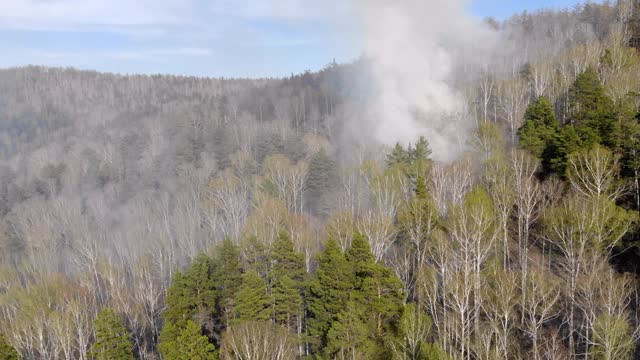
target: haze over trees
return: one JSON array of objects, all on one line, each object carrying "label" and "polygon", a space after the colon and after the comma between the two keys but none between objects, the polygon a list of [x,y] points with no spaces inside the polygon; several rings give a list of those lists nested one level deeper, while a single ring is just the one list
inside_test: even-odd
[{"label": "haze over trees", "polygon": [[505,54],[481,72],[460,69],[456,85],[467,101],[457,116],[473,120],[475,130],[466,138],[464,155],[450,162],[435,161],[428,135],[387,149],[371,142],[361,128],[374,87],[367,58],[281,79],[213,79],[171,76],[129,76],[37,67],[0,69],[0,359],[486,359],[630,359],[638,356],[639,323],[640,105],[640,55],[629,44],[638,33],[631,1],[586,4],[573,10],[518,14],[502,22],[486,19],[504,39]]}]

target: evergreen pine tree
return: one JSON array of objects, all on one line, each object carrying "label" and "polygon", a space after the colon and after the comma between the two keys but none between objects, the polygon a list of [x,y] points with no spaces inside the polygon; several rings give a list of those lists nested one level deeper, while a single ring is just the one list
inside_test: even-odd
[{"label": "evergreen pine tree", "polygon": [[421,161],[425,161],[425,162],[429,160],[432,153],[432,151],[429,146],[428,142],[424,136],[420,136],[420,137],[416,143],[409,156],[412,163],[420,162]]},{"label": "evergreen pine tree", "polygon": [[384,341],[383,337],[394,325],[400,317],[404,302],[403,285],[390,268],[380,263],[376,263],[375,258],[370,249],[369,243],[363,235],[355,234],[347,256],[355,270],[357,291],[352,292],[352,299],[364,309],[363,313],[366,318],[362,321],[371,325],[369,336],[381,345]]},{"label": "evergreen pine tree", "polygon": [[403,147],[400,143],[396,143],[396,144],[392,151],[387,156],[386,162],[388,167],[390,167],[401,164],[408,165],[410,162],[410,155]]},{"label": "evergreen pine tree", "polygon": [[415,192],[416,198],[420,199],[424,199],[428,198],[428,191],[426,182],[425,178],[421,175],[418,175],[416,179],[416,188]]},{"label": "evergreen pine tree", "polygon": [[580,136],[573,125],[567,125],[561,129],[551,140],[548,144],[542,156],[542,164],[545,174],[555,173],[562,176],[565,174],[568,158],[570,154],[578,150],[584,146]]},{"label": "evergreen pine tree", "polygon": [[375,358],[375,355],[381,355],[375,345],[369,337],[370,331],[370,326],[363,321],[364,314],[362,314],[363,310],[357,303],[350,301],[345,308],[338,315],[335,321],[332,323],[327,335],[327,345],[324,351],[327,358],[336,359],[360,359],[362,360]]},{"label": "evergreen pine tree", "polygon": [[206,255],[202,254],[196,257],[193,261],[190,268],[183,274],[177,272],[171,286],[168,290],[166,299],[167,309],[164,315],[166,321],[174,322],[179,325],[193,316],[200,311],[210,314],[214,311],[216,295],[215,284],[213,276],[215,266],[213,260]]},{"label": "evergreen pine tree", "polygon": [[175,342],[190,320],[185,320],[180,327],[174,322],[165,320],[164,324],[159,337],[158,349],[163,358],[167,359],[176,354],[174,352],[175,348]]},{"label": "evergreen pine tree", "polygon": [[89,355],[92,359],[105,360],[117,360],[134,359],[132,351],[133,347],[130,334],[125,328],[119,316],[111,309],[105,309],[98,314],[94,322],[95,334],[95,341],[92,347]]},{"label": "evergreen pine tree", "polygon": [[169,343],[165,343],[161,348],[163,359],[168,360],[212,360],[216,359],[216,354],[214,345],[210,343],[207,337],[201,333],[203,328],[189,319],[175,340]]},{"label": "evergreen pine tree", "polygon": [[309,163],[308,177],[306,183],[306,195],[305,199],[307,208],[316,214],[323,215],[329,210],[323,195],[328,191],[334,188],[337,182],[338,177],[337,170],[337,166],[334,160],[328,156],[325,150],[323,149],[313,155]]},{"label": "evergreen pine tree", "polygon": [[366,238],[363,234],[356,232],[353,237],[351,244],[346,256],[348,261],[351,263],[355,270],[356,276],[361,279],[366,276],[371,274],[372,268],[375,263],[375,258],[371,251],[370,246]]},{"label": "evergreen pine tree", "polygon": [[303,310],[303,300],[300,291],[300,283],[292,279],[287,275],[283,275],[274,282],[273,287],[274,316],[277,323],[287,327],[288,329],[293,330],[298,326],[298,321],[301,319]]},{"label": "evergreen pine tree", "polygon": [[640,214],[640,113],[636,117],[625,119],[622,124],[622,130],[621,147],[623,155],[621,160],[622,170],[622,175],[632,180],[633,184],[633,206]]},{"label": "evergreen pine tree", "polygon": [[269,249],[267,248],[266,244],[261,241],[254,235],[249,235],[241,244],[243,259],[243,264],[246,270],[244,271],[253,270],[262,276],[268,276],[271,270],[270,257]]},{"label": "evergreen pine tree", "polygon": [[2,334],[0,334],[0,360],[17,360],[19,359],[19,355],[17,351],[8,343]]},{"label": "evergreen pine tree", "polygon": [[326,336],[332,323],[338,318],[338,314],[345,309],[349,299],[349,294],[354,285],[353,270],[350,264],[334,239],[330,239],[325,243],[325,248],[318,260],[318,268],[313,278],[309,283],[307,299],[309,312],[308,325],[308,331],[313,341],[313,350],[318,351],[326,345]]},{"label": "evergreen pine tree", "polygon": [[545,97],[541,97],[529,106],[524,117],[525,121],[523,125],[518,131],[520,146],[542,160],[543,173],[547,175],[554,173],[563,176],[566,168],[568,155],[582,148],[592,146],[600,141],[600,136],[594,129],[588,126],[577,127],[571,124],[561,127],[555,116],[550,102]]},{"label": "evergreen pine tree", "polygon": [[272,247],[273,275],[276,278],[281,275],[287,275],[292,279],[298,281],[303,281],[305,274],[305,270],[304,255],[295,251],[295,245],[287,232],[281,231],[278,236]]},{"label": "evergreen pine tree", "polygon": [[593,130],[584,132],[590,136],[597,135],[597,141],[603,145],[613,148],[617,145],[619,137],[614,103],[606,94],[605,89],[600,80],[597,72],[593,67],[589,67],[582,73],[577,78],[570,90],[571,121],[578,128],[589,128]]},{"label": "evergreen pine tree", "polygon": [[218,330],[222,330],[229,325],[232,317],[235,297],[241,283],[242,271],[240,264],[240,254],[238,246],[229,239],[224,239],[215,249],[214,261],[215,265],[213,276],[214,285],[217,292],[216,306],[218,326]]},{"label": "evergreen pine tree", "polygon": [[240,322],[247,321],[265,321],[271,319],[271,307],[272,301],[267,293],[267,285],[263,278],[255,271],[251,270],[242,276],[242,284],[236,294],[235,305],[235,311],[237,315],[236,321]]},{"label": "evergreen pine tree", "polygon": [[275,319],[278,323],[287,326],[290,330],[297,326],[303,311],[303,304],[302,293],[304,285],[305,270],[304,259],[302,254],[295,252],[294,243],[286,232],[281,232],[279,236],[272,246],[272,254],[273,268],[271,273],[272,281],[272,290],[274,305],[274,313]]},{"label": "evergreen pine tree", "polygon": [[556,118],[552,105],[546,97],[540,97],[529,105],[526,111],[522,127],[518,130],[519,142],[520,147],[527,150],[537,157],[542,158],[546,149],[556,137],[560,129],[560,125]]},{"label": "evergreen pine tree", "polygon": [[163,314],[165,324],[160,335],[160,342],[173,342],[189,320],[191,320],[197,313],[203,318],[210,318],[214,314],[217,295],[216,287],[213,275],[215,266],[213,260],[209,257],[203,254],[195,258],[190,268],[183,275],[180,271],[175,273],[171,286],[167,289],[166,304],[167,308]]},{"label": "evergreen pine tree", "polygon": [[[418,274],[421,270],[428,252],[429,247],[433,240],[433,235],[440,226],[440,213],[430,194],[427,193],[425,188],[424,193],[416,190],[416,196],[403,203],[398,212],[396,222],[399,231],[397,245],[403,247],[412,254],[412,260],[410,264],[412,273]],[[414,286],[409,286],[408,290],[413,300],[417,302],[421,293],[416,291]]]},{"label": "evergreen pine tree", "polygon": [[216,161],[216,163],[219,169],[225,169],[231,166],[231,154],[235,151],[234,147],[234,143],[231,141],[231,137],[229,136],[229,132],[224,125],[221,125],[216,127],[211,137],[211,143],[212,143]]},{"label": "evergreen pine tree", "polygon": [[164,321],[173,323],[179,321],[184,318],[186,314],[190,313],[190,310],[194,305],[193,293],[189,287],[190,282],[186,274],[176,270],[172,279],[171,284],[167,290],[167,294],[165,298],[166,309],[163,314]]}]

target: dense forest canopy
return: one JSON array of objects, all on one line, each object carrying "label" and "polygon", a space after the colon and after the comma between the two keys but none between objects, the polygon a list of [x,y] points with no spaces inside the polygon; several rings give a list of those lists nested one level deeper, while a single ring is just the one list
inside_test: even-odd
[{"label": "dense forest canopy", "polygon": [[[627,359],[640,357],[640,266],[640,55],[633,45],[638,33],[635,1],[623,0],[561,10],[518,14],[504,21],[484,20],[500,39],[500,50],[483,64],[457,63],[453,86],[465,99],[460,109],[445,119],[473,125],[449,150],[430,145],[430,132],[390,148],[370,138],[370,107],[380,93],[367,56],[348,64],[331,63],[320,71],[270,79],[220,79],[157,75],[123,75],[31,66],[0,71],[0,359],[517,359]],[[456,152],[454,160],[442,151]]]}]

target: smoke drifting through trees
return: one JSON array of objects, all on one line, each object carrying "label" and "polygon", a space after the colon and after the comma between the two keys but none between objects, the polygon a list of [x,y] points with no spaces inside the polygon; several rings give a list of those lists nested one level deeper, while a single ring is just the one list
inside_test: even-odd
[{"label": "smoke drifting through trees", "polygon": [[369,113],[363,127],[372,129],[374,139],[385,145],[394,145],[397,141],[405,144],[415,141],[421,136],[427,136],[433,148],[435,159],[452,160],[460,153],[475,122],[466,110],[462,89],[456,86],[454,72],[464,70],[465,79],[470,79],[472,73],[478,71],[485,55],[496,44],[497,34],[486,25],[468,14],[465,2],[460,0],[443,2],[435,0],[423,1],[355,0],[354,5],[354,15],[361,21],[364,53],[371,58],[371,69],[377,90],[369,107]]},{"label": "smoke drifting through trees", "polygon": [[[607,329],[635,326],[637,296],[625,295],[628,284],[607,262],[613,248],[592,249],[578,257],[563,255],[563,235],[573,235],[568,226],[611,212],[612,204],[584,203],[586,197],[601,193],[628,205],[630,195],[618,194],[617,183],[634,177],[638,195],[638,164],[607,152],[586,152],[567,158],[569,181],[553,177],[540,183],[537,160],[524,153],[506,151],[501,131],[512,144],[523,122],[558,114],[558,129],[571,118],[570,90],[579,74],[591,65],[606,82],[606,89],[631,119],[638,113],[637,97],[624,104],[628,91],[638,90],[640,67],[636,54],[619,41],[621,7],[593,4],[577,10],[518,15],[502,23],[487,22],[500,35],[500,52],[514,55],[491,58],[479,50],[490,49],[491,35],[481,47],[459,45],[468,40],[457,35],[468,25],[449,29],[449,22],[467,18],[455,3],[434,19],[444,30],[417,25],[407,34],[419,43],[421,30],[442,31],[420,53],[432,46],[446,55],[423,54],[431,64],[445,64],[443,72],[431,75],[418,63],[415,78],[397,67],[402,54],[388,54],[389,71],[377,74],[369,59],[281,79],[229,80],[166,76],[126,76],[34,67],[0,70],[0,333],[23,357],[84,357],[94,342],[92,319],[106,306],[114,309],[132,335],[136,357],[157,359],[157,344],[167,313],[166,289],[172,283],[181,285],[177,270],[198,272],[198,253],[208,251],[219,266],[210,278],[224,282],[216,308],[227,325],[234,322],[232,286],[241,286],[240,271],[257,271],[269,288],[273,284],[269,258],[281,231],[288,233],[307,275],[314,275],[324,240],[332,235],[343,252],[352,246],[357,228],[373,249],[372,258],[391,267],[417,309],[415,318],[409,310],[399,337],[386,344],[398,351],[411,339],[410,329],[432,328],[427,341],[436,340],[453,358],[496,351],[509,358],[569,351],[566,333],[575,334],[575,353],[584,352],[589,342],[605,350],[611,347]],[[409,126],[426,133],[439,159],[447,159],[433,135],[442,136],[446,144],[466,144],[428,124],[482,124],[469,140],[474,152],[449,162],[431,163],[423,146],[396,149],[388,162],[382,149],[348,146],[357,141],[369,143],[366,118],[382,111],[376,104],[385,94],[398,101]],[[203,328],[223,356],[232,356],[232,346],[248,341],[258,345],[280,334],[271,326],[238,328],[223,335],[220,322],[210,322],[208,302],[196,310],[180,339],[204,340],[190,336]],[[291,336],[305,337],[305,313],[287,318]],[[409,3],[395,14],[430,17],[429,6]],[[620,296],[605,297],[609,290],[585,298],[600,283],[616,285]],[[625,154],[637,154],[637,135],[623,143]],[[583,173],[595,161],[614,167],[604,172]],[[525,108],[539,94],[551,98],[547,105]],[[440,85],[451,102],[427,97]],[[385,78],[398,87],[378,87],[379,93],[366,92],[372,82],[384,85]],[[583,179],[600,178],[603,185],[595,192]],[[582,195],[573,199],[560,196],[567,187]],[[180,309],[173,314],[184,321],[191,314]],[[455,110],[442,116],[431,105]],[[573,275],[560,271],[576,261]],[[420,82],[422,76],[435,78],[428,87]],[[419,311],[426,311],[435,321],[430,325]],[[370,142],[391,143],[402,136],[392,133],[395,138]],[[351,125],[361,132],[342,136]],[[624,344],[636,340],[622,331]],[[620,179],[618,167],[624,168],[629,177]],[[584,231],[580,240],[595,239]],[[343,317],[342,325],[359,318]],[[469,19],[471,31],[480,25]],[[601,303],[581,303],[580,297]],[[564,281],[577,280],[572,289]],[[284,280],[281,291],[291,290]],[[600,57],[610,48],[609,59]]]},{"label": "smoke drifting through trees", "polygon": [[[362,141],[363,133],[369,142],[391,146],[399,142],[406,145],[424,135],[428,138],[434,151],[434,159],[444,161],[454,160],[465,150],[478,123],[503,117],[508,125],[510,141],[515,141],[515,131],[523,114],[527,97],[544,95],[553,85],[551,68],[544,61],[558,55],[575,45],[589,57],[588,52],[599,50],[580,47],[597,39],[604,39],[611,33],[624,34],[624,21],[630,17],[629,5],[623,2],[617,5],[616,12],[601,11],[598,7],[586,8],[582,16],[567,16],[566,12],[541,11],[534,18],[526,14],[514,16],[501,24],[492,19],[480,19],[470,14],[468,1],[458,0],[444,2],[436,0],[419,1],[353,0],[352,14],[361,32],[363,52],[368,59],[369,90],[364,92],[366,101],[364,113],[349,119],[352,123],[348,128],[353,134],[346,142]],[[507,81],[523,75],[528,71],[531,82]],[[587,62],[581,62],[574,71],[583,71]],[[597,25],[592,22],[593,16],[602,18]]]}]

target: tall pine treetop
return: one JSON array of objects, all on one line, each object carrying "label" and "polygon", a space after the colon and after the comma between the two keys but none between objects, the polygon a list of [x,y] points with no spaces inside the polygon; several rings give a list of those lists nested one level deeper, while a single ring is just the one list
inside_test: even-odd
[{"label": "tall pine treetop", "polygon": [[358,264],[375,263],[375,257],[371,251],[370,245],[365,236],[361,232],[356,232],[353,237],[350,248],[347,254],[347,258],[350,262],[354,264]]},{"label": "tall pine treetop", "polygon": [[524,122],[522,126],[518,131],[519,141],[520,146],[530,152],[537,157],[541,158],[547,148],[554,140],[557,136],[560,126],[557,120],[552,106],[546,97],[540,97],[530,104],[527,109],[524,118]]},{"label": "tall pine treetop", "polygon": [[291,279],[301,281],[305,276],[304,258],[303,254],[296,252],[294,243],[286,231],[281,231],[273,244],[271,252],[271,256],[274,263],[273,268],[274,275],[275,277],[283,275],[288,275]]},{"label": "tall pine treetop", "polygon": [[95,332],[95,341],[89,354],[92,359],[101,360],[125,360],[134,359],[132,351],[133,347],[131,340],[131,336],[124,326],[120,317],[111,309],[107,308],[100,312],[94,322]]},{"label": "tall pine treetop", "polygon": [[[617,143],[618,131],[616,119],[616,112],[614,104],[612,100],[606,93],[605,89],[600,80],[598,74],[594,68],[589,67],[586,71],[579,75],[570,90],[571,121],[576,127],[591,129],[591,131],[584,132],[589,135],[597,135],[597,139],[588,142],[598,142],[609,147],[614,147]],[[580,137],[584,140],[588,140],[583,136]]]},{"label": "tall pine treetop", "polygon": [[386,162],[388,167],[391,167],[395,165],[401,164],[405,164],[409,163],[410,159],[410,155],[409,154],[400,143],[396,143],[396,144],[392,151],[387,156]]},{"label": "tall pine treetop", "polygon": [[556,118],[554,110],[552,105],[548,98],[544,96],[540,96],[528,107],[525,113],[524,117],[524,121],[531,121],[538,125],[543,125],[552,127],[556,128],[560,125]]},{"label": "tall pine treetop", "polygon": [[216,298],[215,283],[213,280],[214,264],[211,258],[202,254],[195,258],[190,268],[184,273],[177,272],[174,276],[173,282],[167,291],[167,295],[166,299],[167,309],[164,314],[165,321],[175,323],[180,326],[184,325],[184,321],[191,318],[198,310],[209,312],[213,312]]},{"label": "tall pine treetop", "polygon": [[215,265],[213,276],[214,283],[217,293],[217,306],[218,310],[223,317],[229,318],[229,313],[232,306],[233,299],[241,283],[241,279],[242,269],[240,263],[240,251],[237,245],[227,238],[222,241],[215,249],[214,261]]},{"label": "tall pine treetop", "polygon": [[573,120],[578,124],[583,121],[587,121],[598,114],[602,115],[602,112],[613,112],[613,102],[606,94],[605,89],[600,80],[597,71],[592,67],[588,67],[583,73],[579,74],[570,90],[570,102]]},{"label": "tall pine treetop", "polygon": [[395,147],[392,150],[387,156],[386,162],[388,167],[392,167],[396,165],[415,166],[424,167],[429,160],[432,153],[428,141],[424,136],[420,136],[414,145],[410,144],[409,143],[406,150],[400,143],[396,143]]},{"label": "tall pine treetop", "polygon": [[410,158],[412,162],[425,161],[429,160],[432,153],[432,151],[427,140],[424,136],[420,136],[415,145],[410,153]]}]

